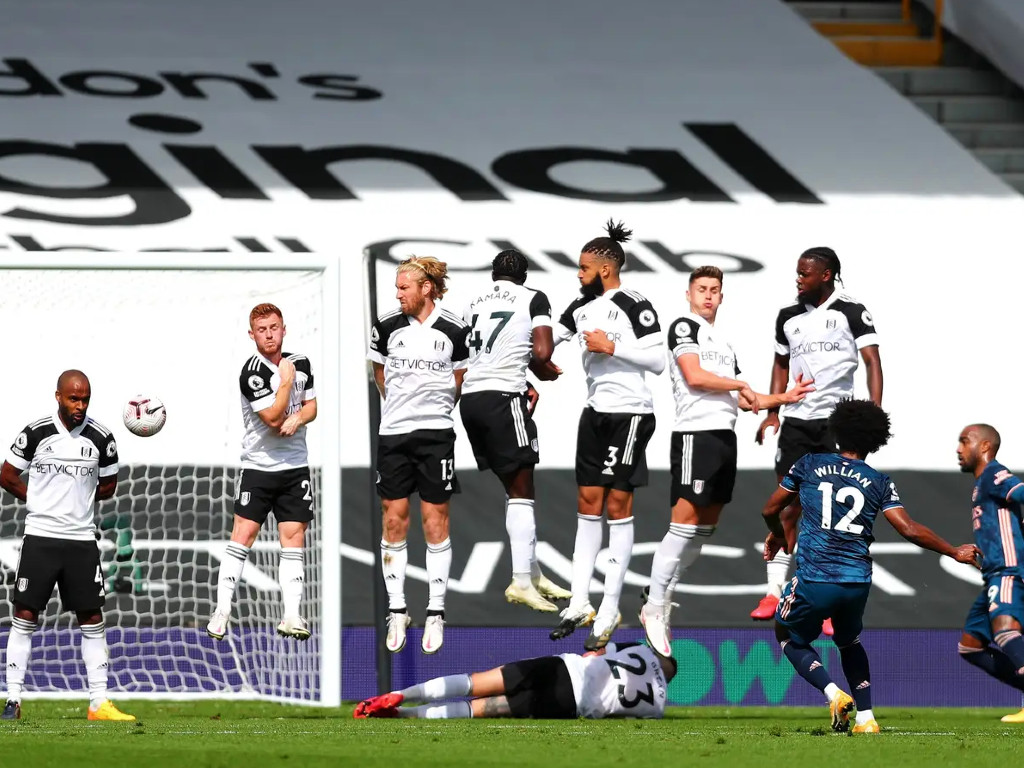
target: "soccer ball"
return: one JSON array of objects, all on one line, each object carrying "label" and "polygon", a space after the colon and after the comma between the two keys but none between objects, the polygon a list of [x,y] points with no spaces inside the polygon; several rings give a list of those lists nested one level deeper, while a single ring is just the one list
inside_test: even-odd
[{"label": "soccer ball", "polygon": [[158,397],[147,395],[137,395],[128,399],[123,410],[123,420],[126,428],[135,435],[142,437],[147,437],[157,434],[165,424],[167,415],[165,406]]}]

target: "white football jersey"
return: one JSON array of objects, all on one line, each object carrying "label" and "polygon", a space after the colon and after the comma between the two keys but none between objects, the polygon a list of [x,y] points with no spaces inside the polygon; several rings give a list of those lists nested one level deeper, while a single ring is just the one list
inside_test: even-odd
[{"label": "white football jersey", "polygon": [[532,355],[532,342],[533,330],[538,327],[551,326],[551,309],[546,294],[506,280],[492,282],[491,289],[476,296],[469,303],[464,313],[464,320],[469,326],[467,346],[469,351],[468,365],[461,390],[465,394],[483,391],[522,393],[527,389],[527,371]]},{"label": "white football jersey", "polygon": [[384,435],[406,434],[421,429],[454,429],[452,414],[455,404],[454,369],[465,367],[468,354],[467,344],[468,326],[459,317],[435,304],[435,309],[423,324],[397,310],[382,316],[372,326],[368,359],[384,366],[386,395],[383,405],[379,434]]},{"label": "white football jersey", "polygon": [[[243,366],[239,379],[244,432],[242,443],[241,467],[265,471],[280,471],[308,466],[306,425],[300,426],[292,436],[281,436],[276,429],[268,427],[257,414],[273,405],[280,383],[278,368],[260,353],[255,353]],[[314,379],[309,358],[299,354],[283,353],[295,366],[295,376],[286,411],[286,417],[299,411],[304,403],[316,399]]]},{"label": "white football jersey", "polygon": [[689,387],[676,360],[682,355],[693,354],[698,356],[701,368],[720,377],[736,379],[740,372],[734,350],[725,337],[701,316],[688,312],[673,323],[668,332],[668,345],[670,353],[670,372],[675,403],[675,420],[674,431],[687,432],[734,429],[738,411],[738,393],[709,391]]},{"label": "white football jersey", "polygon": [[595,719],[617,717],[659,719],[663,716],[667,698],[667,683],[658,658],[650,647],[640,644],[629,644],[622,648],[611,642],[605,655],[584,657],[576,654],[564,654],[560,656],[568,669],[577,703],[578,716]]},{"label": "white football jersey", "polygon": [[787,306],[780,311],[776,323],[776,353],[790,356],[790,377],[794,380],[799,373],[814,380],[814,389],[800,402],[784,406],[784,415],[807,420],[826,419],[839,401],[854,396],[854,375],[859,363],[859,350],[879,343],[871,315],[863,305],[846,295],[835,292],[825,303],[817,307],[800,303]]},{"label": "white football jersey", "polygon": [[118,458],[116,442],[110,431],[89,417],[78,427],[69,431],[56,414],[31,423],[15,439],[5,460],[20,471],[28,470],[27,489],[27,513],[24,531],[26,535],[73,540],[95,541],[95,495],[100,478],[116,477],[118,470]]},{"label": "white football jersey", "polygon": [[555,341],[565,341],[575,336],[580,347],[588,388],[587,406],[604,413],[653,413],[653,396],[646,382],[645,371],[635,364],[616,356],[587,351],[584,331],[603,330],[611,341],[649,349],[662,346],[660,327],[657,314],[650,302],[635,292],[623,289],[612,289],[599,296],[582,296],[572,303],[561,316],[554,330]]}]

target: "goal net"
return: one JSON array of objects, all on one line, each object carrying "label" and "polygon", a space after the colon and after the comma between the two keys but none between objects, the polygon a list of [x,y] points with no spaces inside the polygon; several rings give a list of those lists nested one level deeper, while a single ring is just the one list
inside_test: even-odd
[{"label": "goal net", "polygon": [[[3,453],[26,424],[55,412],[54,385],[62,369],[81,368],[92,381],[89,415],[116,433],[121,466],[116,497],[97,506],[97,518],[107,597],[104,609],[111,660],[109,681],[115,696],[239,696],[335,706],[340,701],[340,469],[336,418],[338,369],[337,266],[310,256],[279,263],[245,257],[144,254],[56,259],[42,266],[0,261],[0,323],[10,334],[0,429]],[[230,535],[242,433],[239,373],[256,348],[247,335],[249,310],[262,301],[281,307],[287,329],[284,348],[310,357],[318,396],[318,418],[307,430],[316,514],[307,534],[302,612],[313,633],[306,643],[275,634],[282,616],[276,527],[271,516],[255,544],[238,585],[229,632],[224,641],[211,640],[204,631],[216,598],[217,570]],[[75,695],[88,690],[74,615],[63,610],[55,592],[35,632],[26,695]],[[0,505],[0,635],[9,632],[13,591],[24,526],[25,507],[5,492]],[[164,401],[169,416],[162,433],[144,439],[128,433],[121,422],[122,403],[139,392],[155,395]]]}]

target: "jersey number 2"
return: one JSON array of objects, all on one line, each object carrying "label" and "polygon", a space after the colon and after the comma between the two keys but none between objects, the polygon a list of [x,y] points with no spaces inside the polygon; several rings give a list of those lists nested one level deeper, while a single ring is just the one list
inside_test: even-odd
[{"label": "jersey number 2", "polygon": [[833,494],[834,488],[831,482],[821,482],[817,488],[822,494],[822,521],[821,525],[823,529],[832,529],[853,534],[860,534],[865,530],[863,526],[852,522],[861,512],[865,503],[865,498],[859,489],[852,487],[842,487],[834,496],[836,502],[840,504],[849,501],[852,506],[851,510],[832,526],[833,508]]},{"label": "jersey number 2", "polygon": [[605,659],[617,681],[618,693],[618,700],[623,707],[629,709],[636,707],[639,703],[643,702],[650,705],[654,703],[653,687],[650,682],[646,682],[646,690],[637,689],[635,698],[627,698],[626,693],[627,681],[622,674],[622,670],[638,677],[644,674],[647,668],[645,660],[640,656],[634,653],[628,653],[627,658],[636,661],[636,665],[631,665],[619,660]]},{"label": "jersey number 2", "polygon": [[490,320],[494,321],[498,321],[487,340],[486,345],[484,345],[480,331],[476,329],[478,319],[479,315],[474,314],[471,319],[471,325],[468,346],[475,353],[479,353],[482,347],[485,353],[490,353],[493,345],[499,333],[511,319],[514,313],[507,311],[495,311],[490,314]]}]

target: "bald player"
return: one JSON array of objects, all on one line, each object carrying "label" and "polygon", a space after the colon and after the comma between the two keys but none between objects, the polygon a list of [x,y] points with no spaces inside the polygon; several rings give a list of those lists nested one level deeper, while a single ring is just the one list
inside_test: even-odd
[{"label": "bald player", "polygon": [[105,596],[94,517],[96,502],[112,498],[116,490],[118,467],[117,446],[111,431],[87,416],[91,395],[90,379],[80,370],[66,370],[59,376],[55,394],[57,412],[31,423],[17,435],[0,470],[0,487],[28,506],[19,565],[12,598],[13,614],[6,650],[7,697],[0,720],[20,719],[22,691],[31,654],[32,636],[56,585],[63,609],[74,611],[81,633],[81,649],[89,690],[88,720],[133,721],[136,717],[119,711],[107,698],[108,651],[102,612]]},{"label": "bald player", "polygon": [[[1021,506],[1024,501],[1024,482],[995,459],[1002,442],[998,430],[987,424],[974,424],[963,428],[958,439],[957,456],[961,471],[975,476],[971,502],[975,543],[982,555],[980,564],[985,585],[968,613],[958,650],[964,660],[1014,688],[1024,691],[1024,640],[1021,633],[1024,622],[1024,565],[1024,539],[1021,528]],[[1021,722],[1024,718],[1019,714],[1003,717],[1004,722]]]}]

